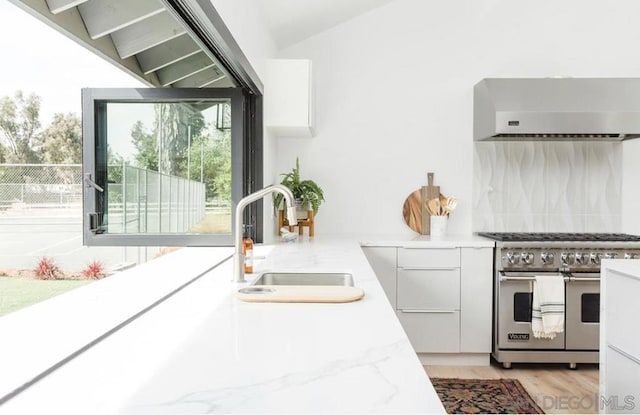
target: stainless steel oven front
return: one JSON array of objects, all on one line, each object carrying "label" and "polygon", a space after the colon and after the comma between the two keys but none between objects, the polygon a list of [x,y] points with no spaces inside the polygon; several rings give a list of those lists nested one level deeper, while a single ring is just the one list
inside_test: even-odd
[{"label": "stainless steel oven front", "polygon": [[[562,273],[556,273],[506,272],[502,271],[499,275],[497,317],[497,348],[507,350],[518,350],[522,349],[539,350],[588,350],[597,351],[599,343],[599,273],[582,273],[578,274]],[[565,327],[564,332],[553,339],[540,339],[534,337],[531,324],[533,292],[533,281],[536,275],[552,275],[563,279],[565,286]]]},{"label": "stainless steel oven front", "polygon": [[[599,358],[600,260],[608,258],[640,258],[640,235],[590,233],[512,233],[486,232],[479,235],[496,240],[494,262],[494,290],[493,357],[505,367],[510,367],[513,362],[567,363],[574,369],[577,363],[597,363]],[[553,339],[535,339],[531,327],[531,312],[533,296],[533,282],[536,275],[553,275],[563,279],[565,288],[565,322],[564,331]]]},{"label": "stainless steel oven front", "polygon": [[[527,272],[500,272],[498,285],[497,346],[501,349],[529,349],[560,350],[565,348],[565,340],[564,335],[557,336],[553,339],[539,339],[534,337],[531,324],[532,318],[533,283],[535,275]],[[556,274],[559,279],[564,277],[560,274]]]}]

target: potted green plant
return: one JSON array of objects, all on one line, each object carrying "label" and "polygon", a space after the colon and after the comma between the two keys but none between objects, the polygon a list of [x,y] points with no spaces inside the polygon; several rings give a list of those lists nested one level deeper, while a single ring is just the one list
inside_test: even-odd
[{"label": "potted green plant", "polygon": [[[296,157],[296,164],[291,172],[281,174],[282,178],[281,184],[285,186],[291,190],[295,199],[297,219],[307,219],[309,209],[314,211],[314,215],[317,214],[319,207],[324,200],[323,190],[312,180],[301,180],[299,169],[299,159]],[[286,211],[286,207],[283,201],[284,197],[280,194],[274,195],[274,208],[277,210],[282,208]]]}]

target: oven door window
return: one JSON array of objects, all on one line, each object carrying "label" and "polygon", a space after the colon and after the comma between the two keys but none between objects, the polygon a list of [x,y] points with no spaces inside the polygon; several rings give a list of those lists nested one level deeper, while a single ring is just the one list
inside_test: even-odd
[{"label": "oven door window", "polygon": [[600,307],[600,293],[585,293],[581,295],[581,321],[584,323],[599,323],[600,319],[599,313]]},{"label": "oven door window", "polygon": [[513,318],[515,322],[531,322],[532,318],[532,300],[533,294],[530,292],[518,292],[514,294],[513,300],[514,302],[513,306],[514,314]]}]

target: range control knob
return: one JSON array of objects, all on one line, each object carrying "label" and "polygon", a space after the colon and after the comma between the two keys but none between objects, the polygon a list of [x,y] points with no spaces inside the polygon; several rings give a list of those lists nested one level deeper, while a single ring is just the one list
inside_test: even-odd
[{"label": "range control knob", "polygon": [[567,253],[563,252],[562,254],[561,252],[561,261],[564,266],[571,265],[574,263],[575,258],[573,253]]},{"label": "range control knob", "polygon": [[588,254],[584,253],[576,252],[575,255],[575,260],[577,264],[584,265],[588,263],[589,258]]},{"label": "range control knob", "polygon": [[507,252],[506,257],[507,261],[510,265],[514,265],[519,263],[520,258],[520,254],[515,252]]},{"label": "range control knob", "polygon": [[601,254],[596,252],[590,254],[590,262],[597,265],[600,264],[601,256]]},{"label": "range control knob", "polygon": [[624,255],[624,259],[636,259],[638,254],[634,253],[625,253]]},{"label": "range control knob", "polygon": [[604,258],[607,259],[614,259],[617,255],[618,257],[618,253],[605,253]]},{"label": "range control knob", "polygon": [[553,264],[554,260],[554,254],[551,252],[542,252],[541,255],[541,262],[546,265],[551,264]]},{"label": "range control knob", "polygon": [[524,265],[531,265],[534,261],[534,257],[533,253],[526,252],[522,252],[524,253],[521,253],[521,259]]}]

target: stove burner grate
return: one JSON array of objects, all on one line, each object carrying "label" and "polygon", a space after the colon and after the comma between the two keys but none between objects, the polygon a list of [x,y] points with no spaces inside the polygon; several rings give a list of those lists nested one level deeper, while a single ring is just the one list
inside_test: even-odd
[{"label": "stove burner grate", "polygon": [[561,242],[573,242],[577,241],[594,242],[629,242],[640,241],[640,235],[634,235],[619,233],[522,233],[500,232],[480,232],[478,235],[499,241],[510,242],[526,242],[531,241],[552,242],[556,241]]}]

